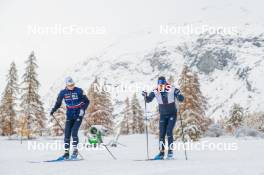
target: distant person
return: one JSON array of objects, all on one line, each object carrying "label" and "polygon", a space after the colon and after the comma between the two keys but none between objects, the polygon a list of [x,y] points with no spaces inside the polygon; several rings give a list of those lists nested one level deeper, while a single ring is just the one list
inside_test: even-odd
[{"label": "distant person", "polygon": [[173,149],[172,151],[173,143],[173,129],[174,129],[177,117],[176,98],[179,102],[183,102],[184,98],[179,89],[176,88],[167,82],[165,76],[164,78],[163,76],[158,78],[158,87],[154,90],[148,95],[147,92],[143,91],[142,95],[144,96],[147,103],[151,102],[156,96],[159,106],[160,119],[159,124],[159,143],[160,141],[159,147],[160,151],[158,155],[153,158],[156,160],[162,160],[164,159],[165,151],[165,138],[167,134],[168,144],[168,150],[167,159],[173,159]]},{"label": "distant person", "polygon": [[60,160],[64,160],[69,159],[70,154],[69,154],[71,135],[73,140],[72,144],[73,146],[73,150],[72,154],[70,158],[73,159],[77,159],[78,154],[78,150],[77,146],[79,141],[78,135],[78,131],[82,122],[85,112],[88,107],[89,103],[89,101],[86,95],[84,94],[82,89],[75,86],[75,84],[72,78],[71,77],[67,77],[65,81],[66,83],[66,88],[60,91],[59,95],[58,95],[56,103],[50,114],[51,115],[53,115],[61,106],[63,100],[63,98],[66,105],[67,110],[66,117],[66,121],[64,133],[64,146],[65,152],[62,156],[57,159]]}]

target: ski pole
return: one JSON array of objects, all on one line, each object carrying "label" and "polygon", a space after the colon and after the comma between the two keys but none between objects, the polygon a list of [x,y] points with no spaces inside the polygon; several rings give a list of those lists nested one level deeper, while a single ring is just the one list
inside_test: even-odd
[{"label": "ski pole", "polygon": [[51,115],[57,123],[62,130],[64,131],[64,129],[60,124],[59,122],[54,115]]},{"label": "ski pole", "polygon": [[[62,130],[64,131],[64,129],[60,124],[59,122],[54,115],[51,115],[57,123]],[[80,158],[81,157],[83,160],[84,158],[80,153],[79,151]]]},{"label": "ski pole", "polygon": [[185,155],[185,159],[188,160],[187,155],[186,147],[185,142],[184,132],[182,119],[180,111],[179,112],[180,121],[182,134],[182,138],[184,149]]},{"label": "ski pole", "polygon": [[149,148],[148,133],[148,124],[147,126],[148,122],[147,124],[148,121],[146,111],[146,106],[147,108],[146,103],[146,96],[144,96],[145,108],[145,112],[144,110],[145,116],[145,125],[146,139],[147,154],[147,159],[149,159]]},{"label": "ski pole", "polygon": [[104,143],[103,145],[109,153],[114,160],[118,160],[117,159],[108,148]]}]

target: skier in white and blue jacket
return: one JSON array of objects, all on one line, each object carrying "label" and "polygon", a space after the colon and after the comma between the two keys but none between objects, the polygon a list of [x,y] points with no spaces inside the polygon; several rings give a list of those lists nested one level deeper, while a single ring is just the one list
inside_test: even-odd
[{"label": "skier in white and blue jacket", "polygon": [[176,123],[177,117],[177,112],[176,101],[177,99],[180,103],[184,101],[184,97],[181,93],[179,89],[176,88],[167,82],[165,76],[164,78],[163,76],[158,78],[158,88],[154,89],[151,93],[147,94],[147,92],[143,91],[142,95],[144,96],[147,103],[151,102],[154,98],[156,98],[159,105],[160,120],[159,123],[159,143],[160,141],[159,147],[160,151],[158,155],[153,158],[156,160],[160,160],[164,159],[165,151],[165,138],[167,134],[168,144],[168,151],[167,158],[172,160],[173,156],[173,130]]},{"label": "skier in white and blue jacket", "polygon": [[57,100],[54,107],[51,111],[50,115],[53,115],[61,106],[63,99],[64,101],[67,109],[66,116],[66,121],[64,133],[64,146],[65,150],[65,154],[57,159],[62,160],[69,159],[69,152],[71,136],[72,136],[73,142],[72,141],[73,148],[73,152],[71,156],[71,159],[76,159],[78,155],[78,151],[77,147],[79,140],[78,135],[78,131],[82,122],[85,112],[88,107],[89,103],[89,100],[85,94],[84,94],[82,89],[75,86],[75,84],[72,78],[71,77],[67,77],[65,81],[66,83],[66,88],[60,91],[59,96],[58,94]]}]

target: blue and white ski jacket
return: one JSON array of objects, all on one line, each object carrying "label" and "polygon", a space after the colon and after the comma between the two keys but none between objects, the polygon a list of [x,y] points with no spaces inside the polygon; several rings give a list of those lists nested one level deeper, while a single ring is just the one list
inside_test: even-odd
[{"label": "blue and white ski jacket", "polygon": [[184,97],[181,93],[180,90],[171,85],[167,84],[165,90],[160,92],[158,89],[158,88],[152,91],[150,94],[146,96],[146,101],[147,103],[151,102],[156,96],[157,101],[159,105],[159,111],[160,115],[172,115],[177,114],[176,99],[180,102],[182,102],[184,101]]},{"label": "blue and white ski jacket", "polygon": [[70,117],[75,118],[79,117],[80,111],[82,108],[84,111],[88,108],[89,104],[89,100],[85,94],[84,94],[82,89],[77,87],[76,87],[72,90],[70,90],[66,88],[60,91],[59,96],[58,94],[57,100],[53,109],[51,110],[54,112],[61,107],[61,105],[63,100],[63,98],[66,105],[67,111],[67,117]]}]

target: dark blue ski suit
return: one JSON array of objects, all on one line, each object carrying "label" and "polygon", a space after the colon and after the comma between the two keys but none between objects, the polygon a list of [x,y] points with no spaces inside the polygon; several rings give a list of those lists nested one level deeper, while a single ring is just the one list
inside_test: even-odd
[{"label": "dark blue ski suit", "polygon": [[177,110],[175,102],[176,98],[179,102],[183,102],[184,98],[185,97],[181,94],[180,90],[172,86],[168,86],[171,88],[165,91],[161,92],[160,92],[156,89],[146,96],[146,101],[147,103],[151,102],[156,96],[159,106],[160,119],[159,126],[159,131],[160,151],[164,152],[165,148],[164,146],[165,144],[165,138],[167,134],[169,150],[171,147],[172,149],[173,137],[173,131],[177,118]]},{"label": "dark blue ski suit", "polygon": [[78,141],[79,143],[78,133],[83,117],[84,116],[80,116],[80,111],[83,110],[85,111],[88,108],[89,104],[89,100],[85,94],[84,96],[83,90],[80,88],[76,87],[72,90],[70,90],[66,88],[60,91],[59,96],[58,94],[57,100],[54,107],[51,112],[52,115],[56,110],[60,108],[63,100],[63,98],[66,105],[67,110],[66,117],[67,115],[66,121],[64,135],[65,133],[64,140],[64,144],[65,150],[68,150],[70,146],[70,139],[72,135],[73,141],[73,147],[77,147]]}]

